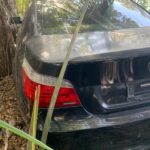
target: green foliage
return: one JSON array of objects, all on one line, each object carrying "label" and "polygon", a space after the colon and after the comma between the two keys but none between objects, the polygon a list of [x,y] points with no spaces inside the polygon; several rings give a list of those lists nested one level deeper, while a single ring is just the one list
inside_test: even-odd
[{"label": "green foliage", "polygon": [[150,12],[150,0],[133,0],[143,7],[148,11]]},{"label": "green foliage", "polygon": [[30,1],[31,0],[16,0],[17,8],[18,6],[18,11],[20,16],[23,16],[25,12],[29,5]]}]

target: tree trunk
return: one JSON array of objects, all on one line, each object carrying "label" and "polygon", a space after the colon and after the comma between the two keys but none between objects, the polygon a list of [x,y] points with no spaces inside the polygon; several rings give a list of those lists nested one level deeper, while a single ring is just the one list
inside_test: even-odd
[{"label": "tree trunk", "polygon": [[13,35],[14,31],[14,27],[13,29],[11,24],[10,26],[10,18],[11,16],[15,16],[17,15],[17,11],[16,7],[15,0],[0,0],[0,77],[4,76],[9,75],[12,73],[12,62],[15,50],[15,46]]}]

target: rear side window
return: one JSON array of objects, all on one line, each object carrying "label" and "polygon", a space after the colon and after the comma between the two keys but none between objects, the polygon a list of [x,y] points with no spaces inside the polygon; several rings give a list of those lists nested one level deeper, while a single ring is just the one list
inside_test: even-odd
[{"label": "rear side window", "polygon": [[35,6],[33,2],[32,5],[31,3],[25,15],[23,22],[22,37],[27,39],[28,38],[29,38],[35,35],[36,27],[36,17],[35,13],[36,15]]},{"label": "rear side window", "polygon": [[[99,31],[108,31],[120,29],[141,27],[150,26],[150,15],[137,5],[130,0],[94,0],[90,2],[90,3],[82,24],[81,29],[80,27],[80,32]],[[82,8],[85,1],[83,0],[37,0],[37,7],[38,25],[38,29],[40,33],[49,35],[52,34],[73,33],[73,32],[75,28],[81,12],[81,8]]]}]

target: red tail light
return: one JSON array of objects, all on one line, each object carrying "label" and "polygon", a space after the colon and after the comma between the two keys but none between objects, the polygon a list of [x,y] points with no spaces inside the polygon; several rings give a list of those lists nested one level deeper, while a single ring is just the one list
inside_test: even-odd
[{"label": "red tail light", "polygon": [[[23,78],[24,92],[26,96],[29,100],[33,102],[34,100],[35,91],[37,86],[40,85],[40,92],[39,107],[44,107],[42,108],[48,107],[53,93],[54,91],[54,83],[56,80],[55,78],[51,77],[44,76],[36,73],[31,67],[26,60],[25,60],[23,64],[23,68],[22,73]],[[58,95],[55,107],[57,108],[64,107],[78,106],[80,105],[80,101],[78,96],[75,90],[72,85],[68,82],[63,81],[63,83]]]}]

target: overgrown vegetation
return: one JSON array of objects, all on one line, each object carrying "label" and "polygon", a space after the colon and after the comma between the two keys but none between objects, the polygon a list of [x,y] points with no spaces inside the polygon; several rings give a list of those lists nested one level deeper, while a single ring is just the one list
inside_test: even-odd
[{"label": "overgrown vegetation", "polygon": [[133,0],[143,7],[148,11],[150,12],[150,1],[148,0]]},{"label": "overgrown vegetation", "polygon": [[[14,8],[15,8],[16,4],[15,1],[10,1],[14,3],[10,3],[13,7],[10,6],[9,0],[8,1],[2,0],[0,0],[0,43],[0,64],[3,64],[1,65],[0,66],[0,77],[4,76],[9,75],[12,73],[12,67],[13,59],[15,51],[15,41],[14,37],[16,36],[15,30],[16,26],[14,24],[10,24],[10,20],[11,16],[16,16],[17,14]],[[32,126],[31,132],[32,136],[14,127],[14,126],[7,123],[1,120],[0,121],[0,129],[2,128],[7,130],[7,134],[9,131],[16,134],[21,137],[31,142],[32,142],[31,147],[30,146],[29,150],[35,150],[35,144],[43,148],[49,150],[53,150],[41,142],[36,139],[35,140],[36,132],[36,126],[38,111],[38,101],[36,100],[35,103],[33,110],[33,117],[34,117],[31,122],[31,128]],[[29,1],[22,1],[18,0],[17,3],[19,7],[19,12],[22,16],[27,7],[29,3]],[[36,92],[35,99],[37,99],[38,99],[39,92]],[[7,141],[7,146],[4,148],[8,147],[8,140]]]},{"label": "overgrown vegetation", "polygon": [[11,13],[9,7],[7,3],[7,1],[4,1],[0,0],[0,64],[3,64],[1,65],[0,66],[0,77],[4,76],[9,75],[12,73],[12,61],[14,54],[15,49],[14,44],[14,37],[13,35],[15,31],[15,27],[10,25],[9,22],[9,18],[11,15]]},{"label": "overgrown vegetation", "polygon": [[18,8],[18,12],[20,16],[24,16],[23,15],[28,7],[30,2],[30,0],[16,0],[16,3]]},{"label": "overgrown vegetation", "polygon": [[[9,17],[11,16],[10,9],[7,7],[8,3],[4,3],[7,1],[0,1],[0,28],[1,26],[0,35],[0,64],[4,64],[0,66],[0,76],[3,76],[11,74],[12,70],[12,59],[14,54],[15,48],[14,46],[15,42],[13,34],[15,34],[15,28],[10,25],[9,22]],[[36,144],[48,150],[52,150],[44,144],[36,139],[35,140],[36,134],[36,124],[38,112],[38,100],[39,90],[37,90],[35,96],[35,103],[34,105],[32,118],[31,125],[31,136],[28,134],[0,120],[0,127],[4,128],[32,142],[30,150],[35,150],[35,144]],[[48,115],[45,124],[45,131],[43,135],[43,142],[46,143],[47,136],[49,127],[49,122],[51,119],[54,107],[59,90],[68,62],[69,55],[73,46],[76,37],[80,29],[81,24],[84,16],[87,5],[86,5],[83,13],[83,17],[82,15],[79,22],[78,21],[78,26],[76,29],[75,35],[73,36],[72,41],[69,48],[68,49],[68,53],[59,77],[56,84],[56,88],[54,94],[52,98],[52,101],[49,107]],[[18,8],[18,12],[20,16],[24,16],[23,15],[29,4],[29,0],[16,0],[16,1]],[[148,5],[147,6],[148,0],[142,1],[136,1],[148,10],[150,10],[150,4]]]}]

